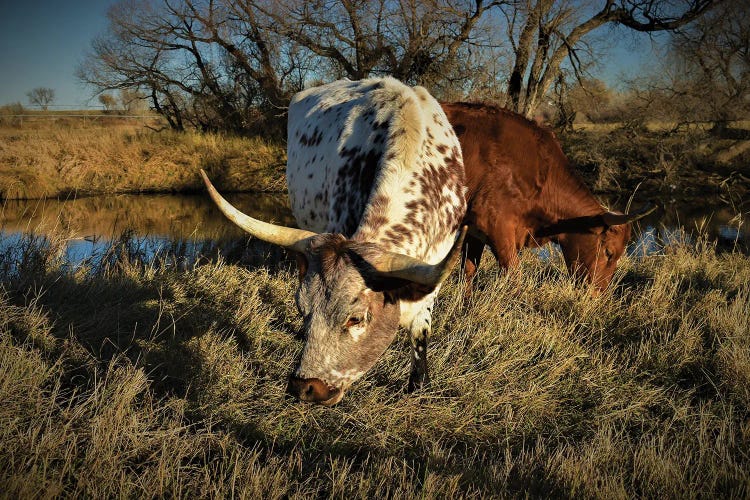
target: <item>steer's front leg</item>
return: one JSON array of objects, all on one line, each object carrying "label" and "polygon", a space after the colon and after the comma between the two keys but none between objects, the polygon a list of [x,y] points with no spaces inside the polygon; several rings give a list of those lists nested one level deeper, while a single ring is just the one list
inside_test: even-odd
[{"label": "steer's front leg", "polygon": [[411,392],[422,388],[429,384],[429,377],[427,359],[427,350],[428,340],[431,333],[431,322],[432,303],[424,309],[415,317],[410,326],[410,338],[412,367],[407,391]]}]

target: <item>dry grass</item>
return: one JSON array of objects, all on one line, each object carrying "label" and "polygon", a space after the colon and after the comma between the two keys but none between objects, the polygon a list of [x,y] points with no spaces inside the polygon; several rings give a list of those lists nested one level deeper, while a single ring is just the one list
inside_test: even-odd
[{"label": "dry grass", "polygon": [[453,282],[441,293],[431,348],[432,387],[418,394],[405,394],[409,355],[402,334],[373,369],[336,408],[301,405],[284,398],[285,379],[302,345],[292,335],[300,323],[293,302],[295,269],[242,268],[219,261],[184,271],[141,261],[132,251],[113,252],[107,264],[89,269],[72,268],[59,258],[59,242],[29,237],[0,259],[0,466],[0,488],[9,497],[197,497],[291,498],[535,496],[576,497],[748,497],[750,485],[750,258],[736,253],[716,255],[710,246],[671,247],[665,255],[625,261],[610,292],[595,300],[571,283],[558,259],[545,264],[526,253],[519,272],[500,276],[489,264],[480,271],[480,290],[474,303],[461,304],[459,283]]},{"label": "dry grass", "polygon": [[[48,120],[26,121],[21,124],[0,123],[0,199],[30,199],[106,193],[137,193],[192,192],[203,189],[197,169],[206,168],[221,191],[281,192],[285,190],[285,146],[256,138],[246,138],[194,132],[177,133],[166,130],[158,133],[139,124],[127,123],[115,117],[98,117],[95,121],[78,118],[53,118],[51,113]],[[684,127],[677,133],[667,133],[670,123],[652,123],[639,130],[621,128],[619,124],[579,125],[576,132],[559,135],[567,154],[592,187],[599,192],[631,192],[638,185],[650,195],[719,195],[732,199],[740,199],[750,192],[750,143],[747,139],[748,122],[735,122],[730,132],[740,135],[733,138],[717,138],[700,125]]]},{"label": "dry grass", "polygon": [[632,192],[638,185],[641,193],[654,197],[671,197],[720,196],[726,199],[741,200],[750,192],[750,150],[747,146],[748,131],[739,127],[741,123],[726,132],[726,137],[721,137],[698,126],[684,128],[677,132],[669,132],[666,128],[669,124],[661,124],[661,128],[653,124],[643,128],[622,128],[616,124],[598,124],[578,129],[574,132],[560,134],[563,148],[576,169],[597,192]]},{"label": "dry grass", "polygon": [[199,168],[206,168],[225,191],[283,191],[285,187],[284,175],[285,161],[285,147],[256,138],[246,138],[190,132],[180,134],[169,131],[156,132],[139,125],[100,121],[84,125],[80,119],[60,119],[53,122],[33,122],[17,127],[0,127],[0,199],[23,199],[106,193],[183,192],[197,191],[202,186],[198,173]]},{"label": "dry grass", "polygon": [[[605,132],[613,131],[622,126],[622,123],[576,123],[574,127],[576,131]],[[660,132],[673,130],[678,126],[678,122],[652,121],[645,121],[646,129],[653,132]],[[714,127],[713,122],[696,122],[683,125],[682,127],[689,130],[695,130],[706,131]],[[744,120],[730,122],[731,127],[742,130],[750,130],[750,121]]]}]

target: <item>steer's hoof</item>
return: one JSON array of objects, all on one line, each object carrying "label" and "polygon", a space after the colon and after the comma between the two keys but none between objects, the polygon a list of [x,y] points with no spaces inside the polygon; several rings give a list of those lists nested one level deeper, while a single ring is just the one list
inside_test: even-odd
[{"label": "steer's hoof", "polygon": [[430,380],[428,375],[421,375],[411,374],[407,388],[407,392],[411,393],[417,391],[428,388],[430,384]]}]

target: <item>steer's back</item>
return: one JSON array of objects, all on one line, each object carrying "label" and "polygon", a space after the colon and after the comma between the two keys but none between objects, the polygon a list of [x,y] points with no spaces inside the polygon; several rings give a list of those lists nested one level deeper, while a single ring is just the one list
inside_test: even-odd
[{"label": "steer's back", "polygon": [[289,108],[287,180],[292,210],[300,226],[315,232],[332,232],[383,244],[394,250],[430,260],[438,260],[449,250],[456,229],[465,213],[463,164],[458,141],[440,106],[424,89],[408,87],[392,78],[355,81],[344,80],[306,90],[295,95]]}]

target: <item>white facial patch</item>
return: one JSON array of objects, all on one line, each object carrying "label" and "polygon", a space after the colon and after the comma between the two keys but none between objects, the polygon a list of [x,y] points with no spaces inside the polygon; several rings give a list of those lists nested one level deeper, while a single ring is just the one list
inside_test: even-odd
[{"label": "white facial patch", "polygon": [[363,335],[365,334],[366,330],[366,325],[360,323],[349,328],[348,331],[351,336],[355,342],[358,342]]}]

